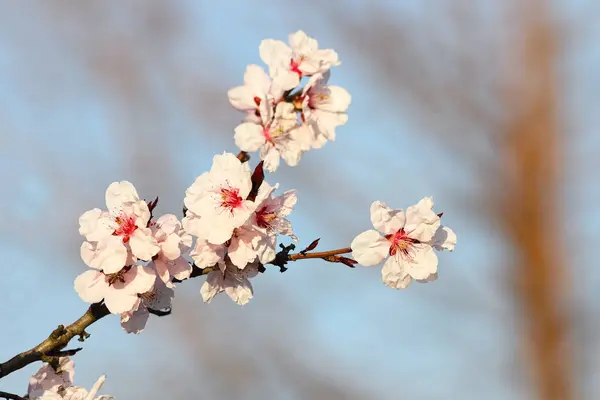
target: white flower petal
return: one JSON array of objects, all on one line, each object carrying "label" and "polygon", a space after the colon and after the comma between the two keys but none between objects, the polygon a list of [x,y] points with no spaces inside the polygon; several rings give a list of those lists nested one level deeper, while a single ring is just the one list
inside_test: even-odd
[{"label": "white flower petal", "polygon": [[140,300],[137,296],[138,295],[122,290],[111,289],[113,290],[109,290],[104,298],[105,305],[112,314],[120,314],[128,312],[137,307]]},{"label": "white flower petal", "polygon": [[385,259],[385,258],[389,253],[390,246],[387,240],[374,230],[368,230],[355,237],[351,244],[352,254],[353,258],[360,264],[364,266],[373,266],[378,264]]},{"label": "white flower petal", "polygon": [[391,234],[395,233],[403,227],[405,223],[405,216],[403,210],[393,210],[384,203],[380,201],[374,201],[370,207],[371,221],[375,229],[385,234]]},{"label": "white flower petal", "polygon": [[189,278],[192,271],[192,267],[188,261],[183,257],[179,257],[169,263],[169,269],[171,276],[179,280],[183,280]]},{"label": "white flower petal", "polygon": [[109,287],[104,275],[101,272],[93,270],[88,270],[77,277],[74,282],[74,289],[82,299],[84,301],[88,303],[96,303],[102,300]]},{"label": "white flower petal", "polygon": [[127,181],[122,181],[120,182],[114,182],[110,184],[106,192],[105,197],[106,203],[109,211],[112,212],[119,210],[128,203],[135,202],[139,201],[139,197],[134,185]]},{"label": "white flower petal", "polygon": [[453,251],[457,241],[457,237],[453,230],[449,228],[444,226],[440,226],[437,230],[432,240],[433,247],[437,250],[446,250]]},{"label": "white flower petal", "polygon": [[219,271],[213,271],[208,274],[205,282],[201,288],[201,295],[205,303],[210,303],[213,298],[220,292],[223,291],[223,274]]},{"label": "white flower petal", "polygon": [[85,212],[79,219],[79,233],[89,241],[98,241],[107,236],[111,235],[115,228],[110,223],[106,223],[111,220],[108,217],[108,213],[96,208]]},{"label": "white flower petal", "polygon": [[403,264],[399,263],[397,257],[390,257],[385,263],[382,269],[382,280],[385,285],[391,288],[396,289],[403,289],[407,287],[412,281],[412,279],[405,269]]},{"label": "white flower petal", "polygon": [[[410,254],[412,260],[408,260],[402,257],[402,262],[407,273],[413,278],[419,280],[424,280],[428,278],[433,274],[437,272],[438,259],[436,254],[431,246],[425,243],[413,244],[413,248]],[[399,252],[395,257],[400,257]]]},{"label": "white flower petal", "polygon": [[225,247],[222,245],[218,245],[210,244],[205,240],[197,239],[195,247],[190,253],[190,255],[198,267],[204,268],[212,266],[216,264],[224,258],[225,254]]},{"label": "white flower petal", "polygon": [[244,82],[246,86],[254,90],[253,96],[257,96],[257,94],[265,94],[269,92],[271,85],[271,79],[268,74],[264,71],[263,67],[253,64],[247,65],[244,75]]},{"label": "white flower petal", "polygon": [[244,305],[248,303],[253,297],[253,288],[249,280],[244,278],[240,280],[226,279],[225,282],[225,291],[231,299],[235,302],[240,305]]},{"label": "white flower petal", "polygon": [[267,145],[262,147],[260,153],[261,158],[264,162],[263,166],[267,171],[271,172],[275,172],[279,166],[280,160],[280,154],[278,150],[272,145],[269,142]]},{"label": "white flower petal", "polygon": [[152,235],[151,229],[147,228],[138,228],[133,234],[130,238],[129,243],[133,255],[142,260],[148,261],[160,251],[160,248],[156,240]]},{"label": "white flower petal", "polygon": [[433,197],[425,197],[416,204],[407,208],[406,213],[406,217],[405,230],[411,238],[416,239],[422,242],[428,242],[430,241],[440,225],[440,218],[433,210]]},{"label": "white flower petal", "polygon": [[251,152],[258,151],[265,143],[265,137],[263,133],[263,127],[254,123],[244,122],[236,127],[234,138],[236,146],[243,151]]},{"label": "white flower petal", "polygon": [[115,273],[122,269],[125,265],[128,257],[127,250],[120,237],[114,236],[109,236],[96,244],[84,242],[81,247],[81,256],[84,262],[89,266],[96,269],[101,270],[108,274]]},{"label": "white flower petal", "polygon": [[228,254],[229,258],[233,264],[240,269],[244,269],[247,264],[255,260],[257,256],[257,252],[253,249],[252,242],[253,238],[258,236],[255,234],[248,232],[233,238],[228,249]]},{"label": "white flower petal", "polygon": [[254,95],[250,87],[246,85],[231,88],[227,94],[231,105],[235,108],[242,111],[254,110],[256,108],[256,104],[253,99]]},{"label": "white flower petal", "polygon": [[180,257],[181,255],[180,243],[181,239],[179,235],[174,233],[168,235],[164,241],[160,243],[160,248],[162,256],[163,256],[170,260],[174,260]]},{"label": "white flower petal", "polygon": [[124,330],[128,333],[132,333],[137,334],[141,333],[144,329],[148,319],[149,313],[146,307],[139,307],[137,310],[131,313],[123,313],[121,316],[121,325]]},{"label": "white flower petal", "polygon": [[123,289],[123,291],[134,294],[141,294],[150,291],[154,286],[156,279],[156,273],[151,267],[138,265],[130,267],[132,268],[124,274],[125,283],[115,282],[112,287],[119,290]]},{"label": "white flower petal", "polygon": [[171,214],[166,214],[158,218],[156,222],[157,227],[163,232],[168,235],[170,234],[177,233],[181,229],[181,225],[178,219],[175,215]]},{"label": "white flower petal", "polygon": [[260,42],[259,48],[259,52],[261,60],[270,67],[272,65],[277,64],[281,64],[285,59],[289,60],[291,57],[292,49],[287,45],[283,42],[279,40],[269,39],[265,39]]}]

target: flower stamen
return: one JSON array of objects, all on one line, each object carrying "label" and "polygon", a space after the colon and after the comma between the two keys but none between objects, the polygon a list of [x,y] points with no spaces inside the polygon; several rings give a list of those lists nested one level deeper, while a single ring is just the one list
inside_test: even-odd
[{"label": "flower stamen", "polygon": [[256,221],[258,226],[262,228],[268,229],[272,229],[273,222],[277,219],[278,215],[272,212],[269,212],[266,205],[256,212]]},{"label": "flower stamen", "polygon": [[408,260],[409,262],[413,260],[413,257],[411,253],[414,247],[414,244],[418,242],[409,237],[403,228],[394,234],[389,234],[384,237],[390,242],[389,255],[392,256],[398,254],[402,257]]},{"label": "flower stamen", "polygon": [[234,209],[242,207],[243,198],[239,196],[239,189],[236,188],[232,189],[221,188],[221,206],[224,208],[229,209],[229,211],[233,213]]},{"label": "flower stamen", "polygon": [[121,214],[115,218],[115,222],[117,223],[118,227],[114,231],[112,235],[115,236],[122,236],[123,243],[127,243],[138,227],[136,224],[136,220],[135,216]]}]

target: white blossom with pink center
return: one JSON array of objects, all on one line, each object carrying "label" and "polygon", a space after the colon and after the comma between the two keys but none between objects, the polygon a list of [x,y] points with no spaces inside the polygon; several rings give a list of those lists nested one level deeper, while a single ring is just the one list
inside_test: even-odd
[{"label": "white blossom with pink center", "polygon": [[71,386],[73,382],[75,370],[75,362],[68,357],[60,357],[58,361],[58,367],[56,370],[49,364],[45,364],[29,379],[28,394],[30,398],[37,393],[40,393],[46,391],[52,391],[56,392],[61,388],[65,388]]},{"label": "white blossom with pink center", "polygon": [[74,370],[74,361],[66,357],[60,357],[57,370],[48,364],[44,364],[30,379],[27,397],[31,400],[110,400],[114,397],[106,395],[94,397],[105,381],[106,377],[103,375],[98,379],[89,392],[84,388],[77,386],[73,386]]},{"label": "white blossom with pink center", "polygon": [[156,279],[153,288],[146,292],[139,294],[140,301],[135,308],[130,311],[121,314],[121,327],[128,333],[140,334],[144,329],[150,313],[148,309],[163,311],[170,309],[174,295],[174,290],[166,285],[162,280]]},{"label": "white blossom with pink center", "polygon": [[249,264],[256,259],[257,255],[256,247],[262,236],[260,232],[256,230],[248,223],[242,226],[234,229],[231,239],[225,243],[220,245],[213,245],[204,240],[197,240],[194,248],[190,254],[195,263],[195,265],[202,268],[211,267],[223,261],[226,254],[234,265],[243,270]]},{"label": "white blossom with pink center", "polygon": [[292,212],[297,200],[297,190],[291,190],[287,191],[282,195],[273,198],[273,192],[278,188],[278,184],[271,186],[264,180],[260,187],[256,198],[257,208],[251,220],[254,228],[261,233],[260,239],[255,246],[260,262],[265,264],[273,260],[276,254],[277,234],[285,235],[291,237],[294,241],[298,241],[297,237],[294,235],[291,223],[286,218]]},{"label": "white blossom with pink center", "polygon": [[106,376],[102,375],[95,383],[89,392],[85,388],[78,386],[72,386],[68,388],[62,393],[59,394],[63,397],[58,398],[50,397],[43,397],[39,400],[52,400],[56,399],[67,400],[112,400],[115,398],[110,395],[102,395],[95,397],[97,393],[100,389],[106,380]]},{"label": "white blossom with pink center", "polygon": [[282,157],[288,165],[295,166],[299,163],[303,150],[300,133],[297,128],[297,114],[292,104],[284,102],[277,104],[274,115],[272,108],[265,102],[261,102],[260,109],[261,122],[244,122],[236,127],[234,138],[236,145],[243,151],[249,152],[260,151],[260,157],[264,162],[264,168],[270,172],[276,171]]},{"label": "white blossom with pink center", "polygon": [[95,270],[89,270],[83,273],[76,278],[74,284],[75,289],[84,302],[91,303],[96,303],[103,300],[109,311],[114,314],[119,314],[133,310],[139,305],[140,299],[139,295],[147,292],[152,289],[156,279],[156,273],[151,267],[134,265],[124,267],[116,273],[110,274]]},{"label": "white blossom with pink center", "polygon": [[113,182],[106,191],[106,203],[109,211],[103,211],[97,208],[85,212],[79,219],[80,228],[78,232],[94,245],[95,256],[83,260],[91,267],[109,274],[118,272],[127,262],[129,252],[135,258],[143,260],[149,260],[160,251],[151,231],[147,226],[150,218],[150,213],[147,203],[140,199],[135,188],[129,181]]},{"label": "white blossom with pink center", "polygon": [[346,112],[351,102],[351,96],[345,89],[338,86],[327,84],[330,76],[330,70],[324,73],[312,76],[307,84],[304,88],[301,96],[302,104],[302,119],[309,129],[311,136],[311,148],[321,148],[328,140],[335,141],[335,128],[344,125],[348,119]]},{"label": "white blossom with pink center", "polygon": [[425,282],[433,280],[437,277],[437,271],[438,259],[434,249],[444,249],[453,250],[457,237],[451,229],[440,225],[440,217],[433,210],[433,200],[430,196],[421,200],[418,204],[408,207],[406,213],[402,210],[393,210],[384,203],[376,200],[371,206],[371,221],[376,230],[368,230],[358,235],[351,244],[353,258],[360,264],[364,266],[375,266],[387,258],[382,270],[383,281],[386,286],[397,289],[405,288],[414,280]]},{"label": "white blossom with pink center", "polygon": [[165,283],[167,287],[173,287],[172,278],[182,280],[188,278],[192,270],[192,266],[182,255],[190,249],[192,244],[192,237],[182,227],[182,225],[176,216],[172,214],[165,214],[159,218],[156,222],[152,222],[150,227],[160,249],[157,255],[154,257],[153,262],[158,277]]},{"label": "white blossom with pink center", "polygon": [[201,239],[197,239],[192,251],[191,249],[190,255],[194,261],[195,265],[201,268],[211,267],[224,260],[226,252],[226,248],[225,244],[217,244],[219,245],[212,244],[205,240]]},{"label": "white blossom with pink center", "polygon": [[333,66],[337,66],[341,64],[337,54],[333,49],[319,49],[317,41],[300,30],[289,35],[289,46],[282,41],[271,39],[266,39],[261,42],[259,49],[260,56],[263,62],[269,66],[269,73],[273,80],[285,90],[289,90],[295,88],[299,83],[302,77],[325,72]]},{"label": "white blossom with pink center", "polygon": [[[246,199],[252,187],[250,170],[247,163],[242,163],[234,154],[224,153],[223,155],[214,155],[212,169],[198,177],[195,181],[186,191],[184,202],[185,206],[194,216],[195,220],[188,232],[213,244],[222,244],[230,239],[235,228],[242,226],[248,219],[255,208],[255,203]],[[190,225],[187,221],[185,225]]]},{"label": "white blossom with pink center", "polygon": [[260,123],[260,111],[259,106],[266,101],[268,106],[272,109],[280,101],[284,93],[283,89],[273,82],[269,76],[262,67],[253,64],[247,66],[244,76],[244,85],[233,88],[228,91],[228,97],[230,102],[233,107],[246,113],[249,121]]},{"label": "white blossom with pink center", "polygon": [[240,305],[244,305],[248,303],[253,296],[253,289],[249,280],[257,275],[260,264],[256,261],[247,265],[244,269],[239,269],[226,257],[224,261],[219,263],[218,267],[213,271],[208,274],[205,282],[201,288],[201,294],[205,303],[209,303],[218,293],[225,292],[235,302]]}]

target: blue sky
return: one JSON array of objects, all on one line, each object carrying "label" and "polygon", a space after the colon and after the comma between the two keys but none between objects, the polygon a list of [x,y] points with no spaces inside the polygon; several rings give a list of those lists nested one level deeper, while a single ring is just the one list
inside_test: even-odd
[{"label": "blue sky", "polygon": [[[474,188],[465,164],[430,137],[402,105],[383,100],[356,55],[325,25],[307,19],[282,16],[281,7],[197,2],[184,2],[182,40],[162,56],[151,53],[165,49],[151,42],[134,50],[137,57],[149,59],[142,82],[152,99],[136,108],[126,108],[118,101],[118,89],[95,81],[91,66],[81,63],[77,39],[65,44],[61,35],[75,37],[81,32],[69,25],[51,24],[43,12],[29,7],[13,7],[0,22],[0,130],[4,144],[0,149],[0,177],[11,187],[0,202],[9,223],[0,228],[0,244],[7,273],[2,281],[0,319],[11,322],[3,331],[0,358],[5,359],[36,344],[58,324],[75,320],[86,307],[71,288],[73,279],[85,266],[76,263],[80,240],[77,235],[77,219],[86,209],[103,206],[104,190],[112,180],[143,178],[143,190],[162,187],[131,165],[139,150],[160,165],[161,151],[174,157],[173,193],[140,193],[145,197],[161,196],[160,212],[177,212],[185,189],[195,177],[210,167],[212,155],[226,150],[234,153],[233,130],[239,116],[234,109],[212,122],[199,123],[194,107],[184,107],[169,72],[195,70],[190,79],[216,81],[223,90],[213,100],[212,93],[194,93],[206,102],[226,103],[226,88],[240,84],[247,63],[260,63],[257,46],[264,37],[286,40],[287,34],[301,28],[338,53],[343,63],[333,71],[332,82],[345,88],[352,94],[348,125],[339,128],[337,141],[307,155],[294,171],[285,166],[267,179],[285,189],[300,187],[298,206],[291,219],[302,246],[321,236],[321,250],[346,246],[357,233],[370,228],[368,210],[371,202],[378,199],[403,209],[425,196],[434,195],[437,210],[444,211],[444,221],[458,233],[457,251],[440,255],[440,280],[430,285],[413,285],[404,291],[394,291],[381,285],[379,268],[350,269],[317,261],[297,262],[285,275],[272,270],[255,280],[255,299],[243,310],[221,297],[209,306],[201,304],[198,281],[180,285],[186,299],[197,297],[198,324],[207,306],[216,308],[221,329],[235,331],[243,328],[262,335],[285,330],[286,321],[297,312],[304,335],[281,342],[310,369],[343,382],[359,381],[376,398],[478,398],[518,398],[527,394],[515,373],[514,315],[509,312],[510,302],[502,297],[499,266],[506,250],[494,229],[455,203],[456,194]],[[104,392],[135,399],[142,389],[128,380],[145,379],[156,366],[170,361],[173,369],[199,369],[179,340],[170,340],[174,323],[167,318],[151,320],[142,336],[125,335],[114,316],[91,327],[92,336],[77,359],[76,383],[89,386],[101,372],[110,375]],[[597,145],[594,120],[598,96],[588,85],[598,67],[598,49],[572,49],[573,55],[565,65],[568,86],[566,103],[580,105],[566,123],[581,139]],[[0,381],[0,390],[24,393],[28,376],[39,367],[35,365]],[[128,135],[156,129],[171,131],[173,140],[156,144],[129,142]],[[117,39],[135,13],[135,6],[122,10],[114,8]],[[421,10],[414,1],[404,3],[405,10],[389,1],[390,12]],[[311,187],[312,166],[330,181]],[[588,189],[598,198],[592,186],[583,184],[570,201],[578,203]],[[143,118],[159,109],[161,126],[156,128]],[[580,222],[585,234],[594,234],[594,219]],[[68,176],[65,186],[48,182],[56,174]],[[73,191],[73,206],[52,202],[70,196],[63,191]],[[52,228],[65,233],[70,241],[52,238]],[[276,398],[286,398],[285,385],[273,388]],[[281,305],[271,303],[278,292],[287,298]],[[212,380],[209,369],[198,383]],[[584,167],[597,168],[597,160]],[[590,86],[598,89],[597,78]]]}]

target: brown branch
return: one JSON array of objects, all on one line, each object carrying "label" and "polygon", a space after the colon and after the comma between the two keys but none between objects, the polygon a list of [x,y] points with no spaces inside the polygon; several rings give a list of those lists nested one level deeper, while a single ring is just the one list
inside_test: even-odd
[{"label": "brown branch", "polygon": [[9,400],[25,400],[25,398],[11,393],[0,391],[0,398],[3,398]]},{"label": "brown branch", "polygon": [[279,267],[281,272],[284,272],[288,269],[285,265],[289,262],[304,259],[322,259],[329,262],[338,263],[342,263],[347,266],[353,268],[357,262],[355,260],[345,257],[339,255],[352,252],[352,248],[344,248],[322,252],[311,253],[307,253],[308,249],[314,248],[318,242],[318,238],[307,248],[295,254],[291,254],[289,253],[295,249],[294,243],[287,246],[280,244],[282,250],[277,253],[275,259],[268,264],[274,265]]},{"label": "brown branch", "polygon": [[[84,315],[68,326],[60,325],[42,342],[33,348],[17,355],[5,362],[0,364],[0,378],[5,376],[37,361],[48,361],[52,358],[76,354],[82,348],[63,350],[74,336],[79,336],[80,342],[91,336],[84,330],[92,324],[110,314],[110,312],[104,303],[94,303],[88,309]],[[282,272],[286,270],[284,266],[288,261],[295,261],[303,259],[312,259],[319,258],[331,262],[340,262],[352,268],[355,261],[338,255],[352,252],[352,248],[344,248],[322,252],[308,253],[304,250],[295,254],[288,254],[294,249],[294,245],[285,246],[281,245],[282,250],[271,264],[279,266]],[[192,272],[188,279],[205,275],[212,271],[215,267],[201,268],[194,264]],[[182,280],[173,279],[174,283]],[[163,315],[169,315],[169,311]]]},{"label": "brown branch", "polygon": [[303,259],[309,259],[320,258],[325,260],[333,256],[344,254],[352,252],[352,248],[343,248],[339,249],[321,252],[311,253],[300,253],[292,254],[288,256],[288,261],[295,261]]},{"label": "brown branch", "polygon": [[[53,357],[72,356],[82,349],[63,350],[74,336],[80,336],[79,341],[83,341],[90,336],[85,330],[89,326],[104,317],[110,314],[110,312],[104,303],[94,303],[88,309],[85,314],[76,321],[66,327],[59,325],[43,342],[31,349],[17,355],[5,362],[0,364],[0,378],[18,370],[36,361],[48,361]],[[213,267],[201,268],[193,265],[193,270],[190,278],[205,275],[212,271]],[[153,310],[155,315],[160,315],[158,311]],[[174,282],[181,282],[181,280],[173,279]]]},{"label": "brown branch", "polygon": [[66,354],[74,354],[81,349],[74,350],[62,351],[68,344],[73,337],[78,336],[81,342],[90,335],[84,330],[92,324],[111,313],[103,303],[95,303],[90,306],[84,315],[67,327],[60,325],[42,342],[30,350],[20,353],[9,360],[0,364],[0,378],[1,378],[30,364],[37,361],[45,361],[52,357],[62,356]]}]

